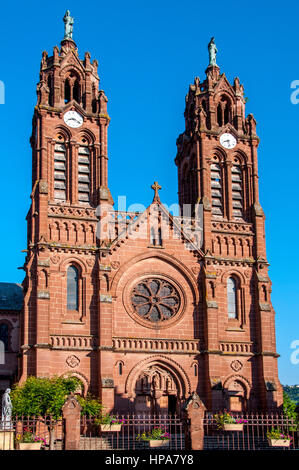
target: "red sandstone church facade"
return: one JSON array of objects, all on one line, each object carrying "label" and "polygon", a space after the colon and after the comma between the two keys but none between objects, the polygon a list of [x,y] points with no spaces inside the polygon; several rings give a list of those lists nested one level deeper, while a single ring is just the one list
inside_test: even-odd
[{"label": "red sandstone church facade", "polygon": [[[44,376],[71,374],[81,379],[83,392],[99,396],[107,408],[119,411],[179,411],[184,400],[195,390],[209,409],[254,410],[281,406],[282,390],[278,377],[274,314],[270,298],[271,290],[265,247],[264,214],[259,202],[258,185],[256,121],[252,115],[245,117],[244,90],[237,77],[232,86],[216,64],[208,66],[204,82],[196,78],[186,96],[185,131],[178,137],[176,163],[178,170],[179,204],[194,207],[197,202],[202,209],[202,240],[200,246],[195,240],[197,231],[193,216],[189,221],[192,228],[186,232],[182,227],[182,217],[172,217],[160,202],[158,184],[154,185],[155,194],[153,202],[142,215],[105,210],[113,202],[108,183],[108,134],[109,118],[105,93],[100,89],[96,60],[91,61],[89,52],[80,61],[75,42],[66,37],[50,56],[43,51],[37,94],[38,98],[33,117],[32,148],[32,201],[28,216],[28,250],[25,264],[24,307],[21,324],[20,381],[31,375]],[[112,231],[99,232],[99,222],[109,211],[108,226],[115,224]]]}]

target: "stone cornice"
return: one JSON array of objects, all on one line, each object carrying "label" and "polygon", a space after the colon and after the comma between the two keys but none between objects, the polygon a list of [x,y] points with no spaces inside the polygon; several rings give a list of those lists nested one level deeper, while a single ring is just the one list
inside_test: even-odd
[{"label": "stone cornice", "polygon": [[38,344],[34,344],[32,347],[32,348],[37,349],[51,349],[51,345],[48,343],[36,343]]},{"label": "stone cornice", "polygon": [[75,253],[95,253],[99,251],[99,248],[95,246],[86,246],[78,245],[80,246],[72,245],[68,245],[56,243],[45,243],[41,244],[39,243],[36,245],[40,246],[41,245],[47,248],[52,252],[56,252]]},{"label": "stone cornice", "polygon": [[[54,107],[47,105],[40,104],[35,106],[35,110],[41,115],[43,115],[51,113],[57,115],[61,118],[61,115],[66,111],[66,107]],[[89,113],[84,109],[80,106],[80,112],[87,118],[93,121],[98,121],[103,118],[109,121],[111,120],[110,116],[106,113],[100,113],[96,114],[92,113]],[[77,106],[79,107],[78,103]]]},{"label": "stone cornice", "polygon": [[208,265],[215,265],[246,266],[251,266],[255,264],[256,260],[253,259],[255,258],[235,258],[221,257],[215,256],[208,254],[209,255],[205,254],[204,259]]},{"label": "stone cornice", "polygon": [[55,218],[72,219],[85,220],[90,221],[97,222],[98,220],[95,213],[96,209],[89,207],[81,207],[65,206],[61,206],[54,204],[48,203],[48,217]]},{"label": "stone cornice", "polygon": [[256,355],[261,356],[271,357],[278,358],[281,356],[275,352],[269,351],[262,351],[264,352],[260,352],[256,353]]}]

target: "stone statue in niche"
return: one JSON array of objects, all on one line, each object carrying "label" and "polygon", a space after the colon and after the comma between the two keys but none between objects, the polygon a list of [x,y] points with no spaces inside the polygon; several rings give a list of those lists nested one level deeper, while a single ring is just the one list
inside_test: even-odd
[{"label": "stone statue in niche", "polygon": [[158,375],[155,375],[153,378],[153,385],[155,390],[159,389],[160,387],[160,381]]},{"label": "stone statue in niche", "polygon": [[167,377],[166,380],[166,391],[169,391],[171,388],[171,381],[169,377]]}]

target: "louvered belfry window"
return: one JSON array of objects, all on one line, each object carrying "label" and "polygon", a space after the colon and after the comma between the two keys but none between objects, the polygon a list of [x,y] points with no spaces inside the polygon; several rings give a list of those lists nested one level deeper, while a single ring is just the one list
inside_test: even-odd
[{"label": "louvered belfry window", "polygon": [[90,202],[90,149],[86,146],[80,146],[78,154],[78,200],[82,202]]},{"label": "louvered belfry window", "polygon": [[223,194],[222,179],[221,168],[218,163],[211,163],[211,187],[212,209],[212,214],[223,216]]},{"label": "louvered belfry window", "polygon": [[58,200],[65,201],[66,199],[66,192],[67,188],[66,181],[66,149],[65,145],[60,143],[56,143],[54,153],[54,198]]},{"label": "louvered belfry window", "polygon": [[74,266],[69,266],[69,267],[67,271],[67,310],[78,310],[79,306],[79,274],[78,269]]},{"label": "louvered belfry window", "polygon": [[228,318],[231,319],[235,319],[238,317],[237,312],[237,289],[236,282],[233,278],[229,277],[227,281],[227,294],[228,314]]},{"label": "louvered belfry window", "polygon": [[236,218],[242,218],[243,216],[243,187],[242,170],[238,164],[234,164],[231,169],[232,187],[232,198],[233,212],[233,216]]}]

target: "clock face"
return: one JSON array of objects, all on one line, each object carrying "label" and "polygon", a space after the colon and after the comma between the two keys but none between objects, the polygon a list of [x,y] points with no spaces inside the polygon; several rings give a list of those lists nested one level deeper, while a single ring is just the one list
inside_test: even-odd
[{"label": "clock face", "polygon": [[236,146],[237,142],[235,137],[232,134],[228,133],[223,133],[220,138],[220,142],[223,147],[227,149],[232,149]]},{"label": "clock face", "polygon": [[69,111],[65,113],[64,118],[65,123],[70,127],[75,128],[77,128],[81,126],[83,122],[83,118],[78,112],[74,111]]}]

